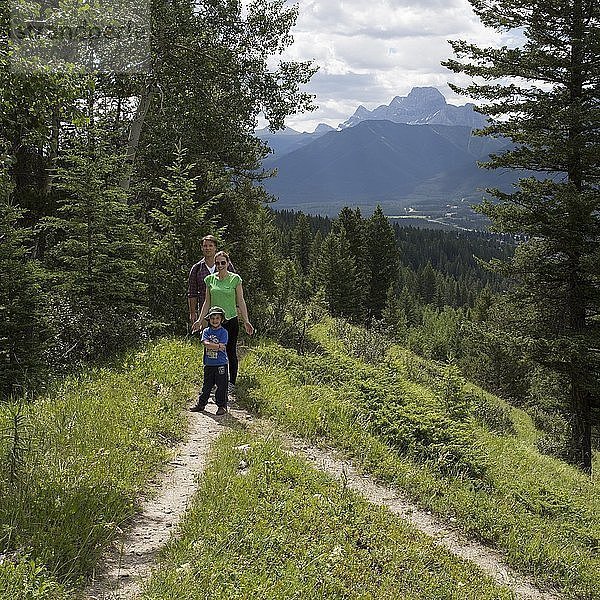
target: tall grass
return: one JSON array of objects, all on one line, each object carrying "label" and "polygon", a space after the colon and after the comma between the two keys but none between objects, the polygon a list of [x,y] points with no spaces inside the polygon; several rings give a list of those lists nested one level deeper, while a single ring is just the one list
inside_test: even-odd
[{"label": "tall grass", "polygon": [[[199,349],[185,342],[163,341],[126,356],[116,368],[92,369],[58,383],[50,393],[30,403],[16,402],[0,405],[0,554],[5,558],[0,565],[0,598],[54,597],[47,591],[45,595],[33,596],[25,590],[52,590],[59,598],[63,585],[74,585],[91,572],[101,554],[136,508],[136,497],[161,467],[171,445],[183,436],[185,424],[181,411],[201,373]],[[22,592],[14,593],[15,581],[19,581]]]},{"label": "tall grass", "polygon": [[510,592],[494,584],[474,566],[453,556],[386,510],[376,507],[284,451],[275,439],[257,437],[238,431],[224,434],[215,444],[211,459],[189,511],[180,527],[180,536],[164,550],[160,566],[145,589],[143,600],[187,599],[238,600],[257,598],[263,600],[302,599],[308,600],[353,599],[425,598],[429,600],[454,598],[477,600],[511,598]]},{"label": "tall grass", "polygon": [[458,524],[468,533],[503,551],[509,564],[535,577],[540,583],[555,584],[571,597],[600,599],[600,484],[560,461],[537,452],[535,430],[528,416],[460,379],[455,372],[418,358],[413,361],[402,348],[392,347],[378,360],[367,362],[350,354],[339,328],[331,320],[312,329],[313,341],[321,345],[321,352],[301,357],[274,344],[265,343],[246,356],[239,395],[250,408],[269,416],[307,438],[324,441],[348,451],[367,470],[407,491],[419,504]]}]

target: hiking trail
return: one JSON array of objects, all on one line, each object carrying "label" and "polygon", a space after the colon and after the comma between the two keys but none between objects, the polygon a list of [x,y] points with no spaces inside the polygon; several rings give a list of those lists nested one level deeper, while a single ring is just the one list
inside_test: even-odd
[{"label": "hiking trail", "polygon": [[[142,502],[141,511],[132,518],[131,524],[107,553],[96,576],[84,593],[85,600],[134,600],[139,596],[143,583],[150,575],[159,551],[171,536],[196,490],[197,479],[205,469],[211,444],[225,428],[241,422],[249,424],[252,431],[274,430],[274,424],[255,418],[246,411],[235,406],[225,416],[215,417],[215,404],[208,404],[208,410],[202,413],[189,413],[188,439],[176,448],[165,472],[159,475]],[[363,474],[347,459],[331,448],[319,448],[275,429],[290,452],[303,457],[316,468],[330,475],[374,504],[387,507],[390,511],[411,523],[415,528],[433,539],[434,543],[445,548],[455,555],[473,563],[499,584],[511,589],[517,598],[524,600],[560,600],[557,593],[539,589],[533,581],[504,564],[500,553],[468,538],[449,523],[445,523],[407,499],[400,491],[377,483],[370,475]]]}]

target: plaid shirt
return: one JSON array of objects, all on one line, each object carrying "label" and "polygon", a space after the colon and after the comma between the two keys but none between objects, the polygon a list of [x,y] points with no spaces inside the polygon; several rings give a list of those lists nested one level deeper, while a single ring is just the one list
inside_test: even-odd
[{"label": "plaid shirt", "polygon": [[[204,281],[205,277],[212,273],[206,265],[204,257],[191,268],[188,280],[188,298],[196,297],[198,300],[198,310],[200,310],[204,302],[206,294],[206,286]],[[231,262],[228,263],[228,272],[236,272]]]}]

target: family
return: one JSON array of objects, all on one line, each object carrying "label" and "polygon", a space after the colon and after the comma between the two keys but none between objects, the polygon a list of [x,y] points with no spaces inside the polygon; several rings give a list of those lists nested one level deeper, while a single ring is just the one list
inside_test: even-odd
[{"label": "family", "polygon": [[203,258],[191,268],[188,281],[188,297],[189,315],[193,333],[201,331],[201,338],[204,349],[204,377],[203,386],[196,403],[190,410],[194,412],[202,412],[206,407],[212,390],[216,385],[215,400],[217,407],[216,415],[226,415],[228,395],[234,394],[238,370],[237,345],[240,323],[240,318],[246,332],[251,336],[255,331],[249,320],[247,308],[243,293],[242,278],[236,273],[227,253],[222,251],[217,251],[218,241],[213,235],[207,235],[202,240],[202,248]]}]

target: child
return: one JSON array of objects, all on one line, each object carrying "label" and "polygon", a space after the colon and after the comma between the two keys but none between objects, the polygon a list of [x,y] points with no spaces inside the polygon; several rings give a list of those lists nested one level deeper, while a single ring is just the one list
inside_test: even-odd
[{"label": "child", "polygon": [[225,319],[225,312],[221,307],[213,306],[206,315],[209,326],[203,329],[201,338],[204,346],[204,377],[202,390],[195,405],[190,410],[194,412],[200,412],[205,409],[213,386],[216,385],[215,401],[218,407],[215,415],[223,415],[227,413],[228,362],[226,351],[226,347],[228,340],[228,332],[222,325]]}]

